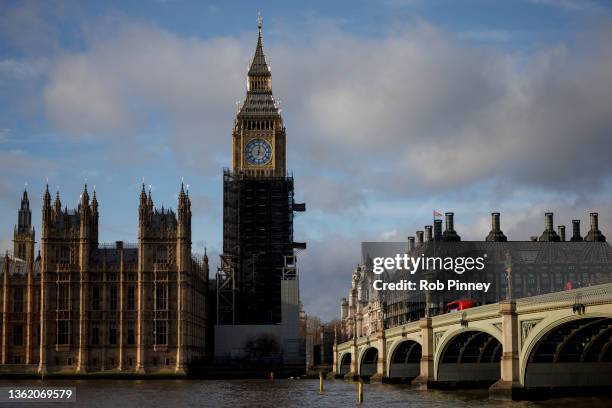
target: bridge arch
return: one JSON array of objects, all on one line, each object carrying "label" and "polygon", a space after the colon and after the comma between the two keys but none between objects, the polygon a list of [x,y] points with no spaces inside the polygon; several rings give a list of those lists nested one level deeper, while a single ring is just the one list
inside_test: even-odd
[{"label": "bridge arch", "polygon": [[531,341],[524,346],[521,368],[521,381],[524,387],[530,388],[545,387],[565,387],[608,386],[612,385],[612,317],[600,315],[574,315],[542,326],[538,332],[531,336]]},{"label": "bridge arch", "polygon": [[501,358],[503,350],[499,334],[477,328],[465,328],[446,335],[444,340],[439,346],[435,363],[436,380],[440,382],[457,383],[461,382],[475,384],[491,385],[501,377]]},{"label": "bridge arch", "polygon": [[339,360],[338,374],[343,376],[349,373],[350,373],[352,356],[350,352],[344,352],[346,353],[342,354]]},{"label": "bridge arch", "polygon": [[379,352],[376,347],[366,347],[363,351],[359,360],[359,377],[367,379],[373,375],[376,374],[377,370],[378,356]]},{"label": "bridge arch", "polygon": [[403,339],[394,344],[389,354],[388,363],[388,378],[392,381],[398,381],[409,380],[420,375],[420,362],[422,354],[422,348],[420,343],[411,339]]}]

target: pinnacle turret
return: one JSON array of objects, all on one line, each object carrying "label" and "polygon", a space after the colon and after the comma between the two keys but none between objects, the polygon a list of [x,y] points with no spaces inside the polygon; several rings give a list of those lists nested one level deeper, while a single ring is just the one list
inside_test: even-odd
[{"label": "pinnacle turret", "polygon": [[143,180],[140,195],[140,207],[143,208],[146,206],[147,202],[147,195],[146,193],[144,181]]},{"label": "pinnacle turret", "polygon": [[24,189],[24,190],[21,202],[21,208],[24,209],[29,209],[29,201],[27,193],[27,189]]},{"label": "pinnacle turret", "polygon": [[97,212],[98,207],[98,203],[96,195],[96,190],[94,185],[94,187],[92,201],[92,208],[94,212]]},{"label": "pinnacle turret", "polygon": [[29,232],[31,229],[31,211],[29,207],[29,202],[26,189],[24,190],[23,195],[21,200],[21,204],[20,208],[18,212],[18,222],[15,230],[20,233]]},{"label": "pinnacle turret", "polygon": [[51,207],[51,196],[50,196],[48,184],[46,184],[45,192],[43,196],[43,204],[42,208],[43,220],[43,235],[45,232],[45,224],[50,221],[51,217],[52,210]]},{"label": "pinnacle turret", "polygon": [[43,199],[43,207],[49,207],[50,209],[51,197],[49,191],[49,187],[47,183],[46,185],[46,188]]},{"label": "pinnacle turret", "polygon": [[85,182],[83,192],[81,195],[81,204],[84,206],[88,206],[89,204],[89,196],[87,188],[87,184]]},{"label": "pinnacle turret", "polygon": [[18,219],[14,229],[14,235],[13,240],[14,246],[13,255],[18,258],[23,259],[33,259],[33,249],[35,238],[35,233],[32,224],[32,214],[29,205],[29,201],[27,191],[24,190],[21,201],[21,205],[18,211]]},{"label": "pinnacle turret", "polygon": [[151,191],[151,186],[149,186],[147,201],[147,205],[150,211],[154,210],[153,209],[153,203]]},{"label": "pinnacle turret", "polygon": [[56,214],[58,214],[60,213],[62,208],[61,203],[59,189],[56,193],[56,197],[54,203],[54,209]]},{"label": "pinnacle turret", "polygon": [[180,191],[178,195],[179,205],[185,201],[186,196],[184,188],[184,184],[185,183],[181,182],[181,186]]}]

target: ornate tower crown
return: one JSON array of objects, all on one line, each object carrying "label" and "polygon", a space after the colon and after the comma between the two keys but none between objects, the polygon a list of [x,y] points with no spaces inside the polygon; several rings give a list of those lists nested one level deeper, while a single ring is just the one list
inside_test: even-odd
[{"label": "ornate tower crown", "polygon": [[280,116],[278,107],[272,95],[272,79],[271,70],[266,60],[263,48],[262,23],[261,15],[258,18],[258,37],[255,52],[250,65],[247,76],[247,95],[238,115],[243,116],[251,114],[259,117],[272,114],[275,116]]},{"label": "ornate tower crown", "polygon": [[247,75],[247,88],[246,97],[237,114],[233,134],[233,171],[251,176],[262,177],[282,177],[286,174],[285,151],[285,130],[278,106],[272,94],[272,81],[271,70],[266,60],[263,48],[262,21],[261,16],[258,16],[258,36],[255,51]]},{"label": "ornate tower crown", "polygon": [[265,55],[263,51],[262,24],[261,14],[258,17],[258,39],[254,56],[251,63],[248,73],[249,79],[253,78],[254,79],[258,77],[271,77],[271,70],[265,59]]}]

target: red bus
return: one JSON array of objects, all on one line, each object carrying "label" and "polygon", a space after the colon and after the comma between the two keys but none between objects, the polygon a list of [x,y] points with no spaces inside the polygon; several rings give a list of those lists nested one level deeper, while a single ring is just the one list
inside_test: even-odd
[{"label": "red bus", "polygon": [[447,303],[445,307],[445,313],[450,313],[460,311],[471,308],[477,306],[477,305],[476,301],[467,299],[469,300],[459,300]]}]

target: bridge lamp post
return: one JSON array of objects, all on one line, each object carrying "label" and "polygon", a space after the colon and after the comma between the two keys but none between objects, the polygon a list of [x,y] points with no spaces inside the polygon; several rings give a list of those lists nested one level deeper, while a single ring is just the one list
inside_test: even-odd
[{"label": "bridge lamp post", "polygon": [[[431,292],[428,284],[425,291],[425,317],[432,317],[432,311]],[[428,283],[432,281],[432,278],[436,276],[437,271],[432,271],[428,270],[425,272],[425,276]],[[435,246],[434,248],[434,257],[435,255]]]},{"label": "bridge lamp post", "polygon": [[513,293],[512,286],[512,271],[513,265],[512,258],[510,252],[506,252],[505,269],[507,283],[506,294],[506,300],[511,300],[512,298]]},{"label": "bridge lamp post", "polygon": [[382,329],[384,330],[388,328],[387,319],[387,314],[388,316],[387,309],[387,303],[386,299],[382,301]]},{"label": "bridge lamp post", "polygon": [[572,309],[573,313],[575,313],[579,315],[581,315],[585,313],[585,305],[581,302],[582,298],[581,294],[577,294],[575,297],[574,304],[572,305]]}]

